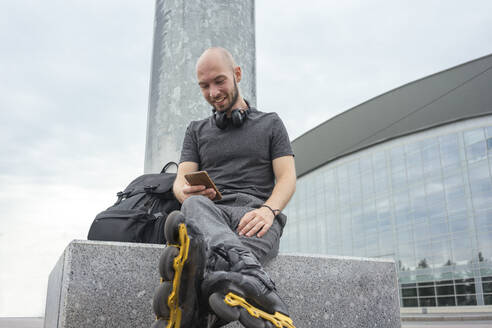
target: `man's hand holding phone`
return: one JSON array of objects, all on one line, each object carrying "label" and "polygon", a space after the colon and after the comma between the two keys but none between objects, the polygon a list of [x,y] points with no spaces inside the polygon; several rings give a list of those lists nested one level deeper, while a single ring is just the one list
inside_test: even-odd
[{"label": "man's hand holding phone", "polygon": [[185,199],[193,195],[202,195],[207,197],[212,200],[219,200],[223,198],[221,194],[209,176],[206,171],[199,171],[185,175],[186,183],[183,188],[183,192],[185,196]]},{"label": "man's hand holding phone", "polygon": [[216,193],[217,194],[213,188],[208,188],[207,189],[205,185],[191,185],[187,182],[183,187],[182,191],[185,197],[185,199],[191,196],[196,195],[202,195],[212,200],[216,197]]}]

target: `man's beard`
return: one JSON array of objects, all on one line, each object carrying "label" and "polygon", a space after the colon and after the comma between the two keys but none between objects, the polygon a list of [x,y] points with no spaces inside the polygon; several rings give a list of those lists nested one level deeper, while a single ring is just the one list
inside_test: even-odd
[{"label": "man's beard", "polygon": [[[238,99],[239,94],[237,85],[234,77],[234,88],[232,94],[232,98],[231,102],[227,108],[223,110],[221,110],[219,111],[222,112],[226,112],[226,113],[232,110]],[[218,108],[217,108],[216,109],[218,112],[219,110]]]}]

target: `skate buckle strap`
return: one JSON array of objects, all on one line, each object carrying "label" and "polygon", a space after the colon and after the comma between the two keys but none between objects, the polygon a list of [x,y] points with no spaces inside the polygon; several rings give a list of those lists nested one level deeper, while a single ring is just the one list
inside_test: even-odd
[{"label": "skate buckle strap", "polygon": [[263,311],[255,307],[250,304],[243,298],[231,292],[229,292],[224,299],[225,303],[232,307],[237,306],[242,307],[247,310],[250,315],[254,317],[259,318],[270,321],[275,327],[282,328],[295,328],[295,327],[291,318],[281,313],[277,312],[273,315]]},{"label": "skate buckle strap", "polygon": [[179,247],[180,251],[178,256],[174,258],[173,267],[175,271],[173,282],[173,287],[172,291],[169,296],[167,304],[170,309],[170,318],[168,324],[166,328],[180,328],[181,322],[182,313],[179,307],[179,289],[181,280],[181,276],[184,265],[188,257],[189,247],[190,242],[185,224],[181,223],[179,226],[179,237],[180,245],[174,245]]}]

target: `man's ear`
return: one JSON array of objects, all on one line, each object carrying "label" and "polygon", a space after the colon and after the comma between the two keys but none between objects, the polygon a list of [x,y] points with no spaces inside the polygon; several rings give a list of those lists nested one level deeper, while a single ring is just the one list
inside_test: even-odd
[{"label": "man's ear", "polygon": [[237,67],[234,67],[234,75],[236,79],[236,83],[239,83],[242,77],[242,72],[240,67],[239,66],[235,66]]}]

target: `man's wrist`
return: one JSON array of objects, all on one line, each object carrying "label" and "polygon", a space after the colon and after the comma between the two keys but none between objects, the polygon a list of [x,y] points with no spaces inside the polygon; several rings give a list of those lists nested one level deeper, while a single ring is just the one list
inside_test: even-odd
[{"label": "man's wrist", "polygon": [[264,204],[263,204],[259,207],[264,207],[269,209],[273,214],[274,218],[275,217],[282,212],[278,209],[274,209],[268,205]]}]

